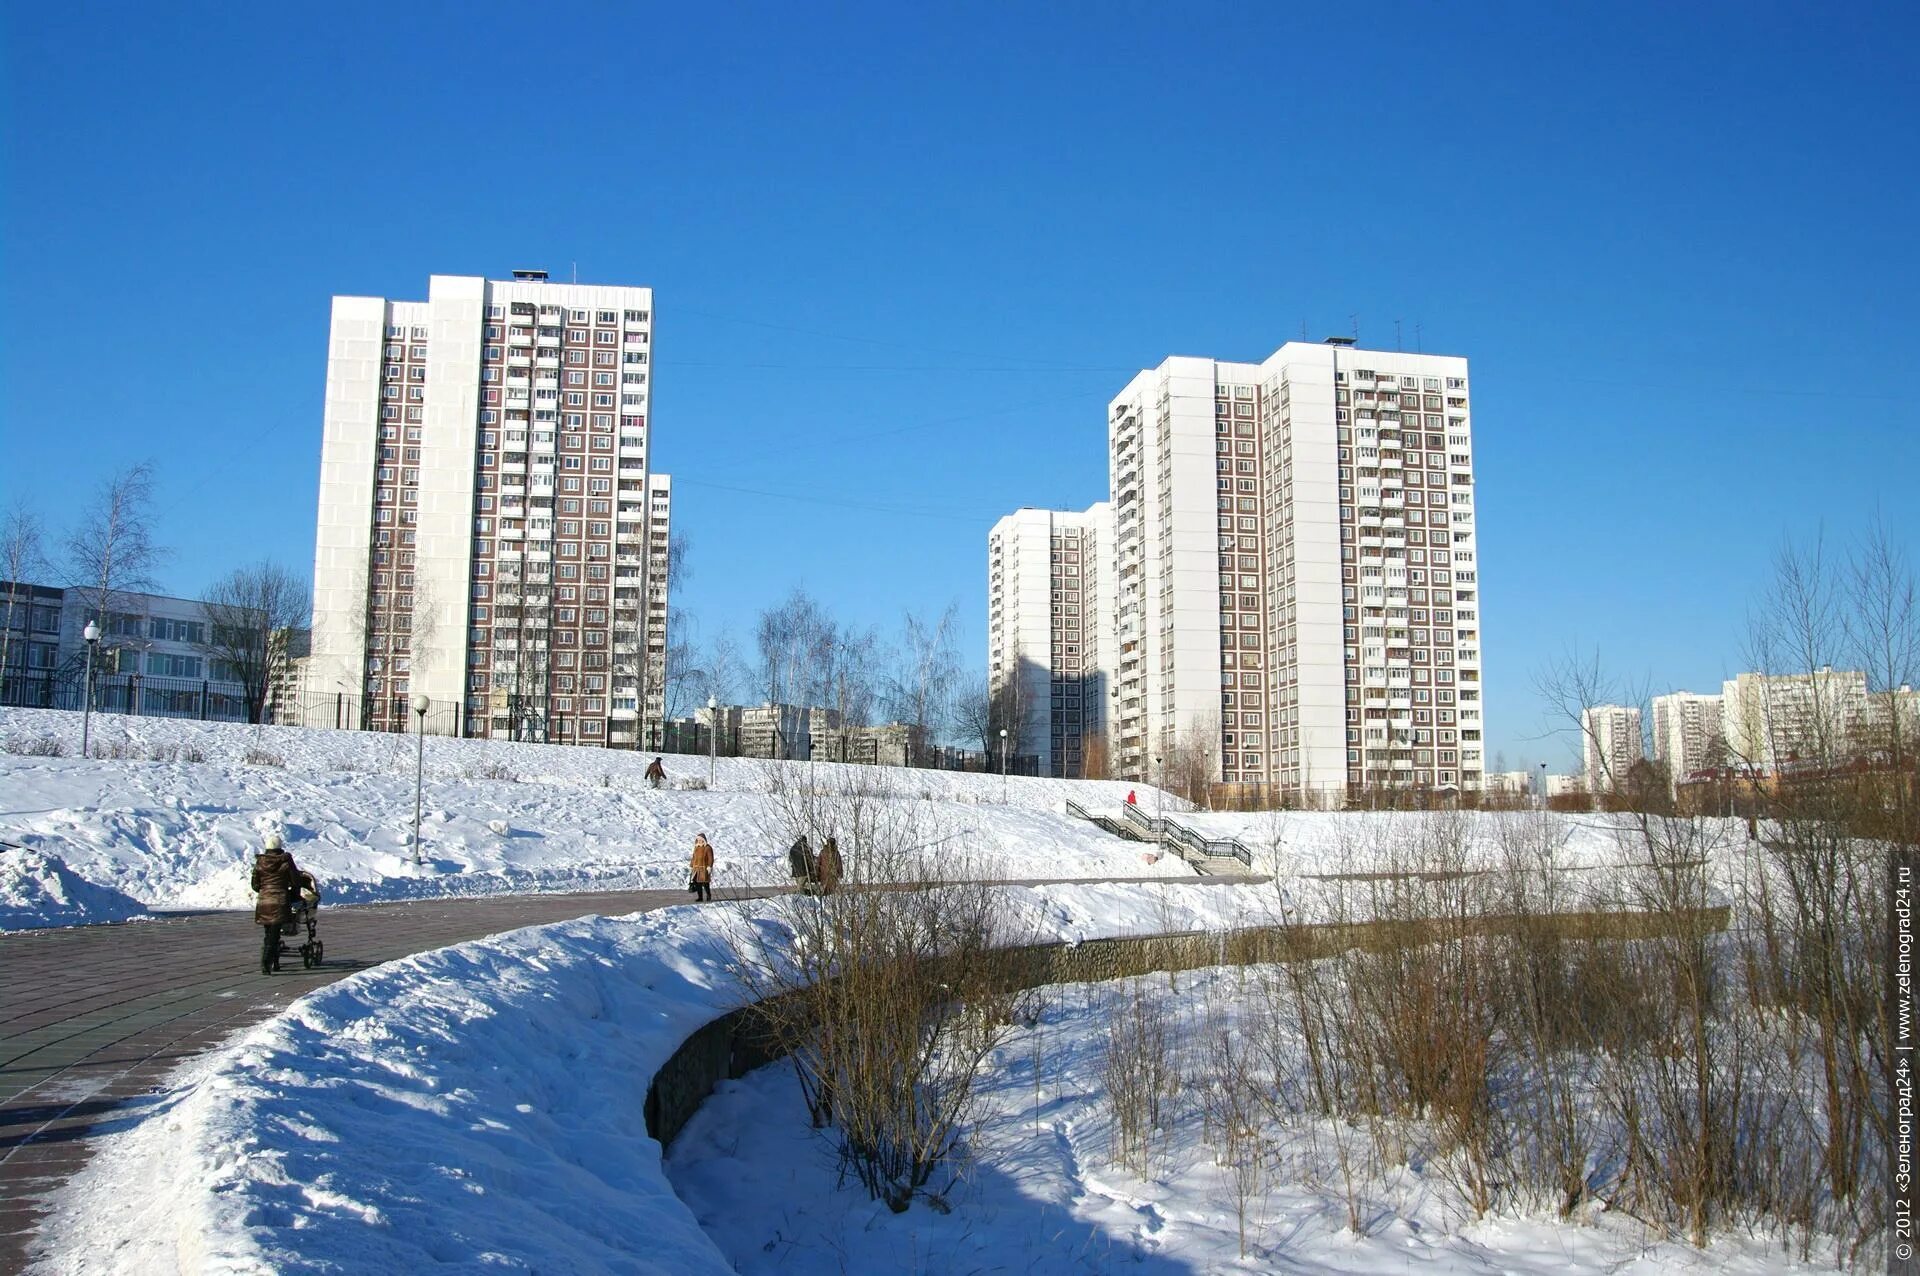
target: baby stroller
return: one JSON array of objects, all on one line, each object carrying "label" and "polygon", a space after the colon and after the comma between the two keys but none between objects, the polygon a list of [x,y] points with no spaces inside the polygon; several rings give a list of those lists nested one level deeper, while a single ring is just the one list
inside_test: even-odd
[{"label": "baby stroller", "polygon": [[311,969],[321,964],[324,954],[324,946],[318,935],[317,921],[319,893],[317,884],[311,876],[303,872],[299,876],[297,887],[288,900],[286,912],[287,920],[263,925],[262,973],[270,974],[278,971],[280,958],[287,950],[286,939],[298,936],[303,927],[306,936],[297,949],[304,969]]},{"label": "baby stroller", "polygon": [[324,949],[317,932],[317,923],[319,892],[317,884],[309,875],[302,873],[299,889],[289,904],[293,919],[291,930],[295,935],[304,925],[305,941],[297,948],[304,968],[310,969],[322,963]]}]

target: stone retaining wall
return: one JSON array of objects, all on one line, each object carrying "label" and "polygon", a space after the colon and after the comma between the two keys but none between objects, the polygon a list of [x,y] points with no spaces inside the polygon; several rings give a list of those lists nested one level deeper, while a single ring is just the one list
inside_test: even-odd
[{"label": "stone retaining wall", "polygon": [[[1031,988],[1049,984],[1106,982],[1160,972],[1177,972],[1206,967],[1315,959],[1357,947],[1374,950],[1433,941],[1453,932],[1460,923],[1445,918],[1414,921],[1394,920],[1104,938],[1023,946],[1003,950],[1002,970],[1009,988]],[[753,1007],[743,1007],[715,1019],[688,1037],[653,1078],[647,1093],[645,1115],[649,1134],[667,1148],[720,1080],[739,1078],[779,1057],[779,1051],[759,1028]],[[1474,934],[1512,934],[1543,926],[1568,939],[1639,938],[1663,933],[1671,923],[1654,914],[1627,912],[1583,912],[1540,917],[1486,916],[1465,923]],[[1681,924],[1723,930],[1729,921],[1727,908],[1714,908],[1681,914]]]}]

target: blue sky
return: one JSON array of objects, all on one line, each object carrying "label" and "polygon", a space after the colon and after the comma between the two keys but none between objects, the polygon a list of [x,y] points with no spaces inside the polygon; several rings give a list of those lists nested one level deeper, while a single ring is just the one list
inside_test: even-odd
[{"label": "blue sky", "polygon": [[142,456],[157,461],[167,587],[186,595],[262,553],[310,571],[328,300],[336,292],[423,298],[429,273],[491,274],[522,266],[657,289],[656,461],[673,475],[695,574],[674,600],[711,637],[801,584],[847,619],[894,627],[902,610],[960,605],[969,659],[984,661],[984,535],[1018,505],[1083,506],[1105,495],[1103,406],[1135,370],[1176,352],[1258,360],[1287,339],[1359,331],[1363,345],[1465,354],[1473,359],[1491,745],[1515,767],[1547,757],[1533,673],[1576,643],[1635,681],[1706,690],[1737,666],[1746,607],[1783,536],[1852,536],[1876,507],[1912,553],[1919,551],[1915,213],[1914,6],[1659,5],[669,6],[9,6],[4,24],[4,275],[0,275],[0,505],[25,500],[57,526],[113,468]]}]

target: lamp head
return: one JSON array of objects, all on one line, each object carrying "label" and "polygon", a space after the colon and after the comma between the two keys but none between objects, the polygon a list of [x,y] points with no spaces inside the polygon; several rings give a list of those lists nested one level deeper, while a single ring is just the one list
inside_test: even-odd
[{"label": "lamp head", "polygon": [[83,640],[90,644],[97,643],[101,635],[101,631],[95,622],[89,620],[83,630]]},{"label": "lamp head", "polygon": [[418,693],[411,698],[411,707],[415,713],[423,717],[430,707],[432,701],[423,693]]}]

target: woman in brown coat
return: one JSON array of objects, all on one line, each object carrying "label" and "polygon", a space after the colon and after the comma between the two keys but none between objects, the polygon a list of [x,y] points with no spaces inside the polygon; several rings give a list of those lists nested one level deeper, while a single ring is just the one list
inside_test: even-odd
[{"label": "woman in brown coat", "polygon": [[710,887],[714,861],[714,851],[703,832],[696,836],[691,856],[689,887],[694,894],[697,902],[707,902],[711,900]]},{"label": "woman in brown coat", "polygon": [[291,856],[285,850],[279,833],[268,833],[251,873],[251,887],[257,895],[255,914],[256,924],[266,928],[263,934],[263,971],[271,972],[278,969],[279,943],[281,928],[295,924],[290,900],[302,875]]},{"label": "woman in brown coat", "polygon": [[836,839],[830,834],[824,842],[818,855],[817,870],[820,891],[823,895],[833,893],[842,875],[843,867]]}]

